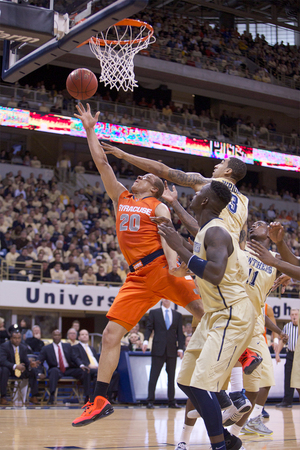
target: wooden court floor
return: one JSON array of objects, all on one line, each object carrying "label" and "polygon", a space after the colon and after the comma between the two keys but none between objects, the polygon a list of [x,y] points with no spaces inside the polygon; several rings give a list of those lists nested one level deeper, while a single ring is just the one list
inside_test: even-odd
[{"label": "wooden court floor", "polygon": [[[116,406],[114,414],[87,427],[79,428],[72,428],[71,421],[79,415],[79,409],[61,407],[41,408],[0,408],[0,450],[42,450],[46,449],[59,450],[109,450],[113,449],[126,450],[161,450],[165,449],[172,450],[179,439],[184,417],[184,408],[177,410],[157,407],[153,410],[148,410],[144,407],[122,407]],[[270,414],[270,419],[263,422],[275,432],[270,438],[263,438],[256,436],[242,436],[243,444],[246,450],[287,450],[300,449],[300,405],[296,404],[292,409],[279,409],[268,405],[266,409]],[[210,448],[202,420],[198,420],[191,437],[190,450],[206,450]]]}]

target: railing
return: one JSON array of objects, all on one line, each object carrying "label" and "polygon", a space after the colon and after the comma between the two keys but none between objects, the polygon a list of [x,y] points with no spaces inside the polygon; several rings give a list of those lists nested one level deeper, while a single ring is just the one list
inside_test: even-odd
[{"label": "railing", "polygon": [[[216,120],[211,120],[205,117],[192,118],[190,114],[183,114],[173,113],[171,116],[167,117],[157,110],[135,106],[130,106],[116,102],[110,102],[91,98],[89,102],[93,111],[102,111],[99,120],[105,122],[155,130],[162,131],[187,136],[194,136],[206,139],[220,140],[236,144],[241,144],[241,138],[248,136],[247,132],[242,131],[240,126],[236,134],[230,127],[226,134],[227,138],[218,138],[221,131],[220,122]],[[19,87],[3,85],[0,84],[0,98],[13,97],[18,98],[24,96],[36,104],[30,106],[30,110],[38,110],[38,104],[41,94],[37,91],[25,89]],[[282,142],[297,147],[290,150],[286,150],[293,154],[300,154],[299,138],[291,138],[291,136],[283,134],[273,134],[269,133],[264,147],[268,149],[268,142],[270,142],[271,150],[277,150],[276,144]],[[70,100],[68,103],[68,109],[63,110],[62,114],[69,116],[74,116],[76,101]],[[159,129],[160,123],[163,123],[164,129]],[[279,147],[277,151],[283,151]],[[48,94],[44,94],[49,99]]]},{"label": "railing", "polygon": [[[253,130],[248,127],[244,125],[237,125],[235,139],[238,143],[243,143],[249,138],[253,147],[253,140],[258,139],[264,143],[269,149],[298,154],[300,150],[296,148],[300,146],[300,138],[294,135],[294,137],[273,132],[267,130],[263,132],[257,129]],[[261,145],[258,147],[261,148]]]},{"label": "railing", "polygon": [[[101,112],[99,119],[100,121],[131,126],[137,125],[141,128],[155,129],[156,125],[155,122],[164,122],[167,127],[166,131],[177,134],[173,129],[176,124],[183,128],[179,132],[195,129],[201,129],[205,127],[207,131],[213,131],[219,134],[219,121],[206,118],[192,119],[190,117],[175,113],[168,117],[164,116],[161,111],[148,108],[139,107],[135,105],[131,106],[114,102],[92,99],[88,100],[92,110]],[[35,90],[30,90],[18,87],[3,85],[0,84],[0,98],[3,97],[8,100],[12,97],[18,99],[25,97],[29,104],[31,110],[39,111],[39,102],[44,101],[50,106],[54,103],[49,100],[50,93],[41,94]],[[76,110],[75,106],[76,102],[68,99],[66,107],[63,111],[63,115],[72,116]],[[126,114],[127,118],[124,117]]]},{"label": "railing", "polygon": [[[15,281],[28,281],[44,283],[54,283],[65,284],[64,282],[60,283],[56,280],[48,277],[45,278],[42,264],[29,260],[22,262],[14,261],[16,262],[9,263],[5,260],[3,258],[0,262],[0,281],[6,280]],[[117,287],[122,285],[123,283],[112,282],[108,281],[100,281],[93,284],[89,284],[87,285],[107,286],[105,287],[113,286]],[[79,281],[74,283],[69,283],[77,286],[80,285],[85,285],[81,278]]]}]

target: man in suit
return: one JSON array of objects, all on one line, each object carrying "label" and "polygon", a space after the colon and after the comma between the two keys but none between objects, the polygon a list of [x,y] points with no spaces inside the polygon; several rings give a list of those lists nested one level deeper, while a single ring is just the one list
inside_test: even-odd
[{"label": "man in suit", "polygon": [[157,309],[151,310],[149,315],[145,333],[145,340],[143,344],[143,351],[146,351],[150,334],[154,331],[153,343],[151,352],[152,360],[148,390],[148,401],[147,408],[154,408],[155,390],[160,373],[164,363],[166,363],[166,369],[168,376],[168,394],[169,408],[179,408],[175,401],[175,373],[177,356],[183,357],[183,350],[185,341],[185,337],[182,330],[182,315],[170,307],[171,303],[170,300],[162,299],[162,303],[161,308]]},{"label": "man in suit", "polygon": [[21,343],[22,337],[19,329],[17,328],[12,330],[10,340],[0,346],[0,381],[1,399],[0,404],[5,405],[9,404],[6,398],[7,390],[7,384],[9,377],[16,377],[16,379],[24,379],[28,378],[31,391],[31,403],[35,404],[39,403],[37,398],[38,392],[38,385],[36,373],[33,369],[37,367],[40,361],[32,361],[30,362],[27,356],[27,346]]},{"label": "man in suit", "polygon": [[[84,329],[80,331],[78,336],[79,344],[72,346],[72,351],[80,367],[88,367],[89,371],[90,381],[96,381],[97,377],[99,358],[96,351],[93,347],[89,345],[89,332]],[[108,395],[109,399],[114,400],[117,395],[118,391],[119,378],[119,374],[115,371],[112,378],[108,391]]]},{"label": "man in suit", "polygon": [[26,345],[29,346],[32,352],[36,352],[37,353],[41,351],[44,346],[44,343],[41,338],[41,330],[40,326],[36,325],[35,324],[32,328],[33,337],[29,338],[26,339]]},{"label": "man in suit", "polygon": [[54,396],[58,381],[64,376],[74,377],[82,382],[84,389],[85,400],[87,401],[89,394],[89,378],[88,369],[85,365],[80,368],[80,362],[74,353],[70,344],[61,342],[61,332],[57,329],[52,332],[53,343],[44,347],[41,351],[38,358],[41,364],[42,364],[46,361],[49,367],[48,371],[50,396],[48,402],[50,405],[54,404]]}]

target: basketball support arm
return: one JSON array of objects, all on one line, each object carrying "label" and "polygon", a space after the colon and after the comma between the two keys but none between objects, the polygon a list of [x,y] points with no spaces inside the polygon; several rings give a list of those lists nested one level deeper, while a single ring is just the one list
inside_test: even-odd
[{"label": "basketball support arm", "polygon": [[19,60],[10,67],[11,56],[10,47],[10,41],[4,40],[3,53],[2,78],[4,81],[14,83],[26,75],[58,58],[64,54],[71,51],[76,48],[79,44],[125,18],[133,15],[143,9],[147,6],[148,0],[118,0],[85,20],[85,21],[74,26],[63,38],[59,39],[55,37]]}]

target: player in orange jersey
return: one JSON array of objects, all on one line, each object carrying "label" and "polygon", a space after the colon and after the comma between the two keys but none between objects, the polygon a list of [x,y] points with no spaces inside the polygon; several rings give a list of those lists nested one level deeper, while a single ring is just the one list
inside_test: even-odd
[{"label": "player in orange jersey", "polygon": [[114,410],[106,398],[108,387],[113,373],[117,366],[119,359],[121,339],[126,332],[131,330],[146,312],[162,298],[168,299],[184,307],[200,320],[204,313],[202,302],[195,288],[194,280],[190,277],[179,278],[172,275],[186,272],[177,265],[177,253],[170,248],[157,232],[157,225],[150,220],[152,216],[171,218],[167,206],[157,199],[162,195],[164,188],[162,180],[153,174],[140,175],[133,184],[131,193],[117,180],[94,130],[100,112],[93,117],[88,104],[86,111],[81,102],[77,107],[78,113],[74,115],[80,119],[86,131],[88,143],[93,159],[101,176],[107,193],[113,202],[116,214],[116,228],[118,240],[121,250],[130,266],[130,271],[112,306],[107,315],[109,322],[103,333],[101,354],[95,391],[81,416],[74,421],[72,425],[76,427],[86,425],[94,421],[111,414]]}]

